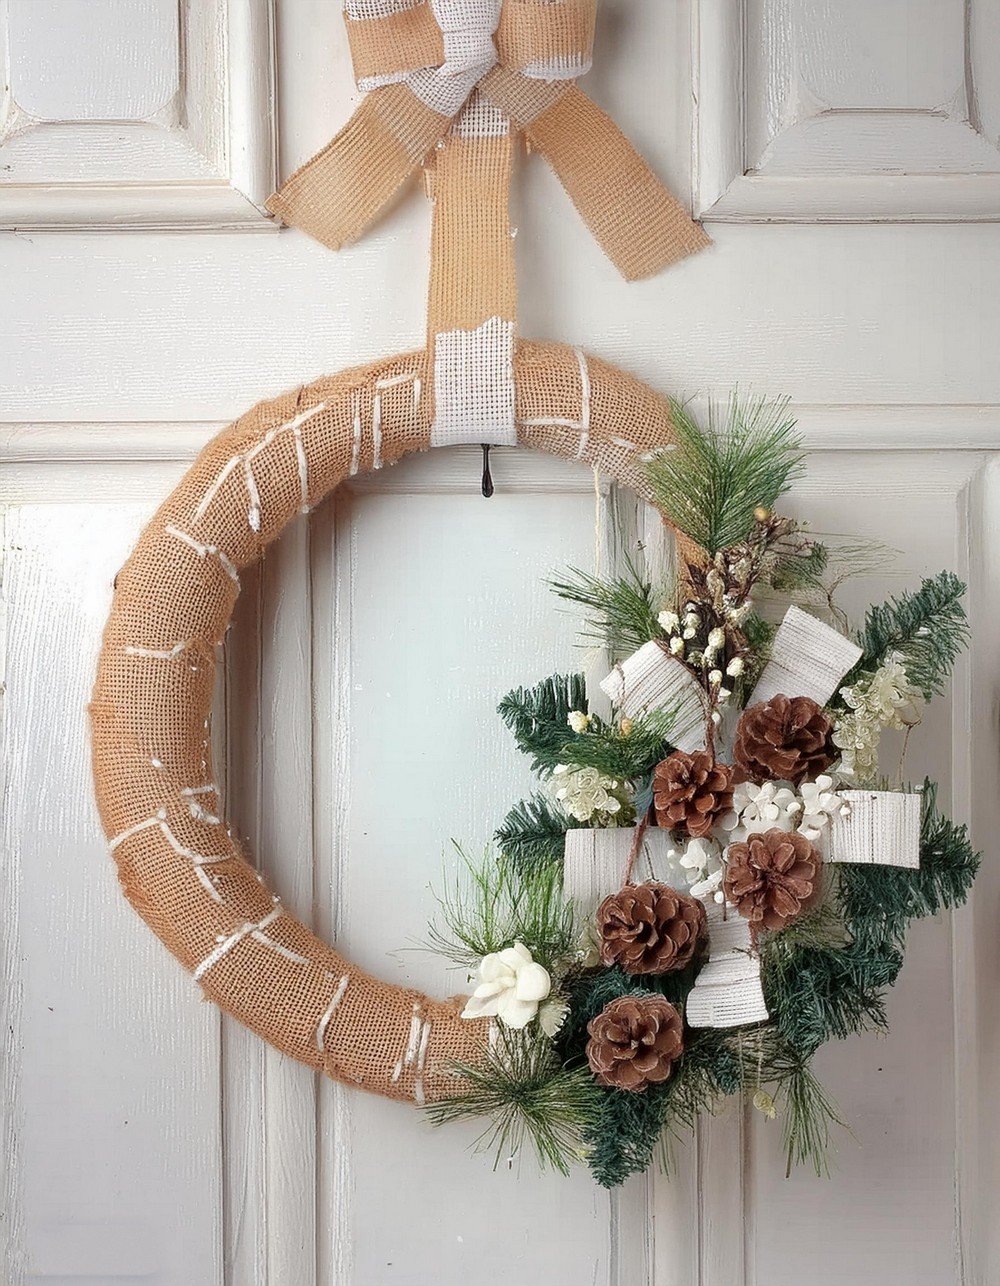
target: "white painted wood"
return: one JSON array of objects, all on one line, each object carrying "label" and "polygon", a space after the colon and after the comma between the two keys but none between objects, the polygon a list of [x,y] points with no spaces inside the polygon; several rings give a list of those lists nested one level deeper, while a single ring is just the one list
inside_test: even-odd
[{"label": "white painted wood", "polygon": [[[1000,138],[997,4],[970,2],[965,81],[955,75],[955,5],[867,6],[872,40],[845,20],[858,6],[806,2],[771,8],[769,43],[749,58],[737,0],[601,0],[596,67],[586,83],[676,188],[710,213],[716,247],[659,279],[627,287],[615,277],[543,163],[526,161],[516,189],[523,333],[574,342],[674,393],[723,394],[733,386],[790,394],[815,459],[791,503],[820,530],[869,532],[902,551],[899,562],[851,587],[853,610],[946,564],[969,569],[975,585],[973,651],[950,704],[937,705],[911,743],[911,775],[935,774],[990,856],[971,908],[918,927],[892,1006],[893,1035],[824,1050],[819,1069],[853,1127],[830,1182],[783,1174],[777,1126],[734,1105],[675,1153],[674,1171],[610,1199],[585,1180],[538,1179],[531,1162],[498,1174],[465,1150],[474,1132],[431,1132],[417,1116],[305,1077],[204,1005],[120,897],[91,813],[82,714],[111,579],[139,527],[212,433],[263,395],[422,341],[429,209],[413,186],[360,244],[335,257],[296,233],[251,239],[219,229],[271,228],[258,209],[272,182],[278,104],[284,175],[329,139],[357,102],[336,3],[197,0],[176,9],[186,27],[186,116],[170,116],[165,6],[130,0],[112,41],[84,25],[79,65],[30,80],[29,106],[69,115],[0,143],[0,223],[35,230],[0,237],[4,325],[0,354],[0,514],[4,515],[5,668],[0,933],[4,990],[2,1278],[184,1286],[372,1286],[510,1282],[631,1286],[990,1286],[1000,1275],[997,1039],[996,817],[1000,502],[1000,252],[995,174],[974,170],[968,128],[995,149]],[[247,587],[228,646],[218,725],[233,820],[290,902],[374,969],[445,992],[462,982],[407,946],[421,936],[452,832],[477,848],[529,783],[491,708],[503,688],[577,661],[602,678],[538,583],[566,561],[594,564],[594,496],[590,473],[522,452],[493,451],[497,499],[481,501],[477,449],[428,454],[358,486],[296,528]],[[764,140],[794,63],[796,83],[836,102],[832,140],[809,134],[811,115],[777,134],[769,169],[745,176],[743,123]],[[897,145],[916,119],[918,158],[961,173],[888,174],[873,144]],[[133,48],[99,102],[125,121],[93,121],[86,80],[123,39]],[[612,494],[606,498],[658,566],[670,560],[659,523]],[[435,722],[429,756],[406,757],[380,727],[388,719]],[[943,88],[971,81],[967,127]],[[605,566],[622,549],[605,516],[598,542]],[[400,802],[388,808],[374,785],[392,771]],[[17,37],[22,68],[37,67],[38,44]],[[442,668],[455,679],[442,698],[425,681]],[[873,113],[884,136],[842,108]],[[911,23],[909,70],[897,34]],[[794,30],[804,57],[786,58]]]},{"label": "white painted wood", "polygon": [[114,0],[2,0],[0,7],[0,63],[6,63],[5,89],[0,97],[0,227],[24,230],[200,227],[254,229],[275,227],[262,205],[276,180],[273,0],[194,0],[179,7],[174,0],[132,0],[125,9]]},{"label": "white painted wood", "polygon": [[693,61],[697,75],[696,210],[711,221],[882,221],[996,220],[1000,215],[1000,142],[997,125],[998,72],[993,37],[1000,21],[998,0],[889,0],[874,7],[861,0],[843,0],[838,4],[783,0],[697,0]]}]

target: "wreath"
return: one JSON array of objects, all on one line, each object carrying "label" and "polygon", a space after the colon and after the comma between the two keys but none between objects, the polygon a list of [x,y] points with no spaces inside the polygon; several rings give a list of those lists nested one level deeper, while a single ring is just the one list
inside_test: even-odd
[{"label": "wreath", "polygon": [[[907,729],[944,682],[966,635],[961,583],[947,573],[872,611],[852,639],[825,584],[834,552],[772,508],[794,478],[801,454],[780,409],[734,405],[727,431],[699,427],[685,409],[583,350],[518,339],[508,184],[518,135],[547,160],[603,249],[627,279],[653,274],[710,244],[615,126],[574,84],[590,65],[597,0],[344,0],[352,54],[364,99],[346,128],[269,200],[271,211],[335,249],[358,236],[416,170],[434,197],[427,347],[323,379],[256,407],[212,441],[158,511],[117,578],[91,708],[97,804],[127,898],[212,1000],[287,1054],[338,1080],[428,1108],[436,1121],[476,1116],[505,1155],[529,1138],[540,1158],[562,1169],[581,1157],[607,1187],[648,1166],[659,1144],[729,1094],[747,1094],[767,1115],[783,1111],[790,1159],[820,1158],[836,1111],[808,1067],[821,1042],[885,1022],[882,994],[899,973],[907,921],[964,899],[978,864],[965,832],[939,815],[930,782],[918,790],[879,778],[876,747],[882,726]],[[570,574],[556,590],[586,610],[614,665],[602,686],[611,711],[592,709],[579,675],[511,692],[500,710],[546,787],[512,811],[497,834],[499,856],[473,868],[473,884],[446,896],[434,943],[475,975],[472,997],[440,1002],[365,974],[286,911],[231,835],[211,763],[210,718],[217,659],[244,573],[293,520],[354,475],[392,465],[410,452],[459,443],[528,446],[583,463],[657,506],[677,537],[678,583],[654,588],[634,567],[619,581]],[[776,630],[762,609],[765,593],[795,598]]]}]

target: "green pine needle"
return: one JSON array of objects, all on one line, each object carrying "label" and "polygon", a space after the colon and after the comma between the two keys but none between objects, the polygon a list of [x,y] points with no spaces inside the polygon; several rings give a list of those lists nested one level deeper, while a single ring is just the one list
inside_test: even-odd
[{"label": "green pine needle", "polygon": [[598,1109],[598,1088],[587,1067],[570,1070],[561,1067],[547,1040],[498,1026],[499,1038],[480,1064],[453,1064],[452,1071],[464,1084],[464,1091],[430,1104],[426,1110],[434,1125],[487,1117],[489,1123],[477,1140],[477,1149],[493,1152],[495,1168],[512,1162],[526,1141],[530,1143],[542,1168],[549,1166],[566,1176],[572,1164],[582,1159],[585,1147],[583,1136]]},{"label": "green pine needle", "polygon": [[793,420],[788,416],[788,401],[745,400],[733,395],[724,414],[712,404],[707,425],[701,427],[683,404],[671,402],[677,449],[660,453],[646,467],[654,501],[671,523],[711,554],[743,542],[751,533],[755,521],[754,512],[759,506],[770,509],[800,473],[803,457]]},{"label": "green pine needle", "polygon": [[858,673],[877,669],[895,655],[904,666],[908,679],[922,692],[926,700],[941,692],[957,658],[968,643],[968,620],[962,601],[967,587],[956,574],[945,571],[923,581],[919,590],[905,594],[869,609],[859,639],[864,655],[847,683]]},{"label": "green pine needle", "polygon": [[514,736],[519,749],[532,757],[532,769],[536,772],[548,772],[563,761],[563,751],[569,737],[568,715],[573,711],[588,712],[585,677],[581,674],[567,675],[554,675],[529,689],[519,688],[508,693],[498,706],[498,712]]},{"label": "green pine needle", "polygon": [[564,578],[550,581],[549,586],[560,598],[588,609],[581,636],[588,644],[599,643],[607,649],[615,660],[621,660],[652,640],[663,638],[665,634],[658,621],[658,610],[668,598],[667,593],[655,591],[651,583],[644,578],[631,560],[626,558],[626,573],[616,579],[605,580],[572,567]]},{"label": "green pine needle", "polygon": [[519,870],[537,864],[562,860],[567,830],[580,825],[560,808],[544,796],[536,794],[514,806],[508,813],[503,823],[493,837],[503,855]]},{"label": "green pine needle", "polygon": [[535,959],[549,969],[575,952],[578,934],[573,907],[563,895],[561,864],[546,862],[520,868],[488,851],[481,862],[474,862],[456,845],[464,866],[457,880],[438,898],[444,928],[431,925],[428,944],[434,952],[472,971],[485,956],[504,950],[519,941],[528,948]]}]

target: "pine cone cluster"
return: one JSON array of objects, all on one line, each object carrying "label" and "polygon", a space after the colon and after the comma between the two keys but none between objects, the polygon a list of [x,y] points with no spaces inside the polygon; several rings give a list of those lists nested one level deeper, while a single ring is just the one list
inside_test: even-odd
[{"label": "pine cone cluster", "polygon": [[683,829],[691,838],[702,838],[708,835],[718,815],[731,809],[734,774],[732,766],[718,763],[708,751],[685,752],[678,750],[656,766],[653,783],[654,803],[658,824],[667,829]]},{"label": "pine cone cluster", "polygon": [[699,900],[658,882],[627,886],[604,900],[597,911],[597,928],[601,943],[601,959],[607,965],[617,965],[626,973],[632,975],[659,975],[685,968],[694,957],[706,930],[705,908]]},{"label": "pine cone cluster", "polygon": [[683,1052],[682,1021],[677,1009],[661,995],[623,996],[609,1003],[603,1011],[588,1024],[589,1041],[586,1050],[589,1066],[599,1084],[636,1093],[644,1092],[649,1085],[666,1081],[671,1074],[674,1063]]},{"label": "pine cone cluster", "polygon": [[785,780],[794,784],[821,774],[833,763],[837,753],[833,743],[831,721],[816,702],[805,696],[790,698],[783,694],[744,710],[737,727],[734,749],[735,764],[748,779],[759,784],[769,780]]},{"label": "pine cone cluster", "polygon": [[746,842],[733,844],[728,850],[724,887],[726,897],[750,923],[753,930],[765,929],[772,930],[782,929],[808,908],[820,891],[819,880],[822,862],[820,853],[804,835],[773,829],[749,836]]}]

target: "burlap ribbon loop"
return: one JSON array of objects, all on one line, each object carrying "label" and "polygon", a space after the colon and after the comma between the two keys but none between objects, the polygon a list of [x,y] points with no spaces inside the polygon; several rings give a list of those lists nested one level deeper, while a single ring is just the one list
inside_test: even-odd
[{"label": "burlap ribbon loop", "polygon": [[345,0],[345,16],[357,82],[368,95],[344,129],[268,200],[269,211],[336,250],[359,237],[401,186],[446,137],[475,90],[505,114],[552,167],[601,246],[627,279],[646,277],[710,244],[707,236],[675,200],[613,122],[573,82],[591,67],[597,0],[355,0]]}]

